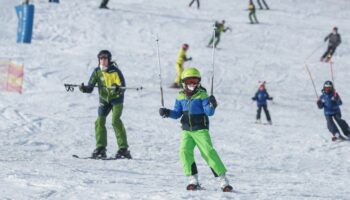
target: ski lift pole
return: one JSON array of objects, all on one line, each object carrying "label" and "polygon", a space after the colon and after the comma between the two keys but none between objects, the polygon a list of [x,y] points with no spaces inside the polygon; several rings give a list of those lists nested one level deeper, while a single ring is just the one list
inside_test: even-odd
[{"label": "ski lift pole", "polygon": [[157,54],[158,59],[159,75],[160,92],[161,94],[161,104],[164,109],[164,100],[163,93],[162,80],[161,73],[162,75],[160,62],[159,47],[159,39],[157,34],[156,38]]},{"label": "ski lift pole", "polygon": [[[74,84],[64,84],[65,87],[67,92],[73,92],[75,87],[78,87],[82,85]],[[118,87],[119,88],[123,90],[135,90],[137,91],[145,89],[142,86],[138,87],[126,87],[120,86],[122,87]],[[114,89],[118,88],[115,86],[108,87],[94,86],[94,88],[103,88]]]},{"label": "ski lift pole", "polygon": [[334,85],[334,78],[333,67],[333,63],[331,60],[330,65],[331,76],[332,80],[332,81]]},{"label": "ski lift pole", "polygon": [[316,88],[315,84],[312,77],[311,73],[307,64],[305,62],[305,66],[309,75],[309,77],[312,82],[315,93],[317,100],[319,98]]},{"label": "ski lift pole", "polygon": [[214,69],[215,64],[214,66],[215,50],[215,36],[216,28],[214,25],[213,32],[213,41],[212,46],[213,44],[212,49],[213,49],[212,52],[212,70],[211,85],[211,90],[210,94],[213,95],[213,91],[214,77],[215,67]]}]

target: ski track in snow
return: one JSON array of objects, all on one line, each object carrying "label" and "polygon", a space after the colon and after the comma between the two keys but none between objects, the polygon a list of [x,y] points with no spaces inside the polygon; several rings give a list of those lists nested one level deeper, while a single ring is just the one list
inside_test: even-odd
[{"label": "ski track in snow", "polygon": [[[319,63],[319,58],[326,49],[326,43],[317,49],[334,26],[338,26],[343,40],[334,57],[335,83],[344,103],[342,107],[343,118],[350,121],[350,92],[347,88],[349,73],[349,14],[350,4],[348,0],[301,1],[285,0],[268,1],[271,11],[257,10],[257,16],[261,24],[252,26],[248,22],[247,2],[218,1],[202,2],[201,10],[186,7],[188,2],[155,0],[151,1],[141,0],[117,2],[109,1],[110,10],[98,10],[98,1],[63,1],[59,4],[51,4],[41,0],[34,1],[36,7],[33,40],[31,45],[16,45],[17,17],[13,7],[19,2],[10,0],[0,0],[0,53],[0,59],[13,59],[25,64],[24,90],[23,95],[1,92],[0,111],[0,199],[236,199],[350,199],[349,142],[332,142],[322,111],[317,109],[315,95],[305,69],[305,62],[310,67],[319,93],[324,81],[331,78],[329,64]],[[187,55],[193,57],[193,61],[185,63],[185,67],[196,66],[202,73],[202,83],[209,91],[212,72],[212,49],[205,47],[210,38],[214,21],[224,19],[233,30],[223,33],[215,58],[214,94],[219,104],[215,116],[211,118],[211,136],[215,147],[228,170],[228,176],[234,188],[235,193],[222,193],[210,170],[196,149],[195,153],[200,181],[205,190],[188,193],[185,189],[187,181],[182,171],[178,153],[181,137],[180,121],[159,118],[158,110],[160,106],[159,77],[155,39],[158,34],[161,60],[165,107],[172,108],[178,91],[168,88],[175,78],[175,61],[177,53],[182,43],[190,43],[190,48]],[[134,159],[110,161],[74,159],[71,155],[89,156],[94,148],[94,123],[97,117],[98,93],[81,94],[76,87],[75,92],[67,92],[62,84],[87,82],[92,70],[97,65],[96,54],[100,49],[109,49],[123,72],[128,86],[144,86],[142,91],[127,91],[122,119],[126,128],[131,152]],[[259,81],[267,80],[267,88],[274,101],[268,103],[273,122],[272,126],[255,124],[256,104],[250,100],[256,91]],[[107,120],[108,138],[108,155],[112,156],[118,151],[109,115]],[[314,54],[305,60],[315,50]]]}]

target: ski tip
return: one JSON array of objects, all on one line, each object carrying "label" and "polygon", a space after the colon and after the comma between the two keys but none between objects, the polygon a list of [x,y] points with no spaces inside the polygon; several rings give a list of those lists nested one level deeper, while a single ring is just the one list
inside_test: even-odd
[{"label": "ski tip", "polygon": [[77,158],[79,158],[79,156],[74,154],[73,156],[72,154],[72,157]]}]

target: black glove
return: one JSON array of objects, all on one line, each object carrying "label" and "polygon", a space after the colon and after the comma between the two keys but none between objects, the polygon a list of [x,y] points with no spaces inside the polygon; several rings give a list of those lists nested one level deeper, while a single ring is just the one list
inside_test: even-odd
[{"label": "black glove", "polygon": [[250,98],[254,101],[256,100],[256,97],[254,97]]},{"label": "black glove", "polygon": [[113,84],[112,87],[114,87],[115,92],[119,92],[121,88],[120,87],[119,85],[115,84]]},{"label": "black glove", "polygon": [[318,98],[317,102],[317,106],[320,108],[322,108],[323,104],[320,98],[319,100]]},{"label": "black glove", "polygon": [[160,108],[159,111],[160,117],[161,115],[164,119],[165,118],[169,117],[170,113],[170,109],[164,108]]},{"label": "black glove", "polygon": [[191,61],[192,61],[192,57],[190,57],[186,60]]},{"label": "black glove", "polygon": [[273,100],[273,97],[270,97],[269,100]]},{"label": "black glove", "polygon": [[87,86],[83,85],[85,84],[83,83],[79,86],[79,90],[83,93],[86,93],[87,91]]},{"label": "black glove", "polygon": [[208,100],[210,104],[210,106],[211,106],[215,109],[217,106],[218,105],[216,100],[214,96],[212,94],[211,97],[210,95]]}]

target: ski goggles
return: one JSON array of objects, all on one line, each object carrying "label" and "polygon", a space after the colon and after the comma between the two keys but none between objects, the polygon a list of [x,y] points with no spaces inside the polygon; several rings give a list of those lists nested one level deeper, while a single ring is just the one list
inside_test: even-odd
[{"label": "ski goggles", "polygon": [[108,56],[104,55],[103,55],[99,56],[100,61],[101,60],[104,59],[108,59]]},{"label": "ski goggles", "polygon": [[198,78],[188,78],[184,80],[184,83],[187,85],[198,85],[200,81]]}]

